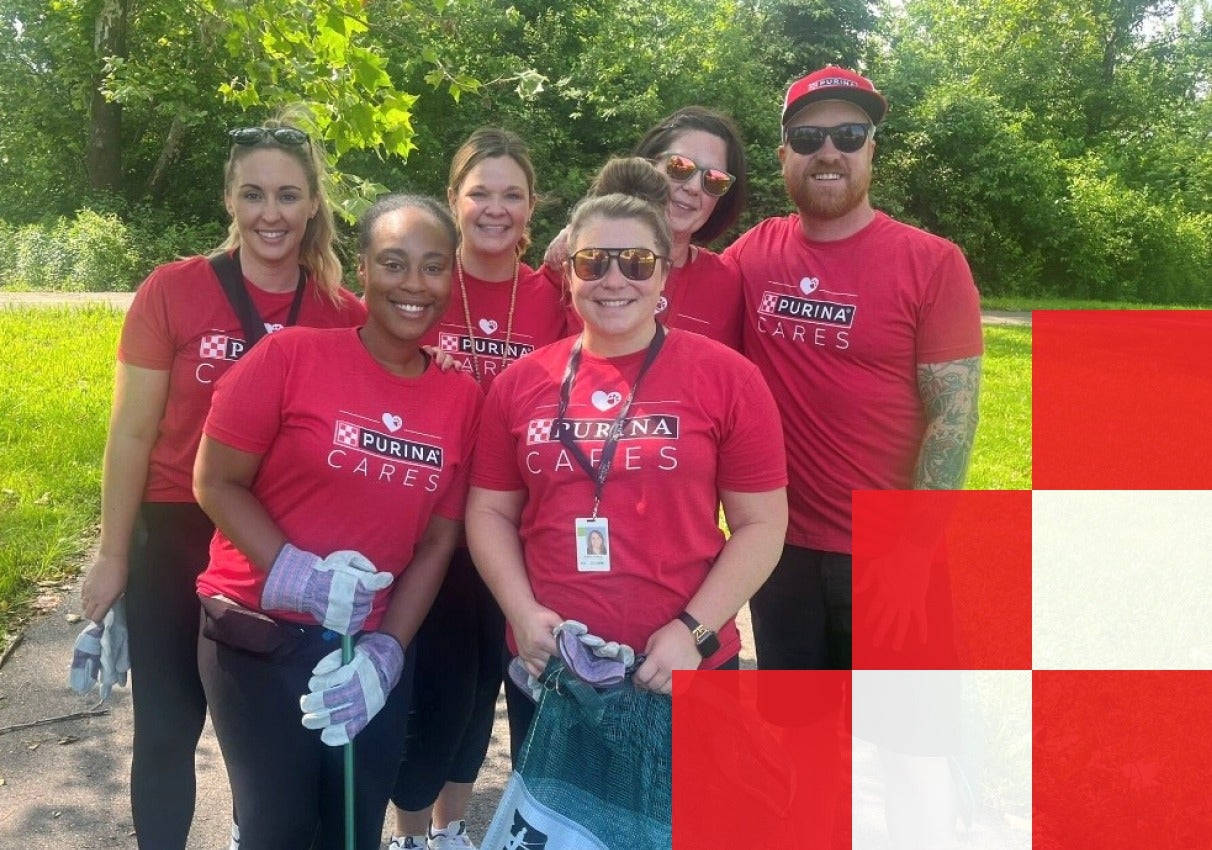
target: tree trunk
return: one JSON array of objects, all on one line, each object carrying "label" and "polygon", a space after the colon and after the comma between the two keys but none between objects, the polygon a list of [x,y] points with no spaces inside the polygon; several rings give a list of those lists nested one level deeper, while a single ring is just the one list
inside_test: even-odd
[{"label": "tree trunk", "polygon": [[91,95],[89,137],[86,162],[90,188],[94,190],[121,191],[122,185],[121,126],[122,108],[119,103],[107,101],[101,90],[104,62],[110,56],[125,57],[129,0],[104,0],[95,20],[94,53],[96,64],[95,84]]},{"label": "tree trunk", "polygon": [[185,123],[178,114],[173,118],[162,148],[161,153],[148,179],[145,191],[147,196],[154,201],[160,201],[163,192],[164,180],[169,168],[179,153],[187,128]]}]

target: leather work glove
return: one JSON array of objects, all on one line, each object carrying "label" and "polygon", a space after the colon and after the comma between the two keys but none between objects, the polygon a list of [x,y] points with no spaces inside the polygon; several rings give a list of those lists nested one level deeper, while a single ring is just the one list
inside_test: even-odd
[{"label": "leather work glove", "polygon": [[324,558],[286,543],[271,566],[262,595],[261,603],[263,611],[282,610],[309,614],[325,627],[344,635],[353,634],[359,631],[372,609],[375,593],[392,584],[393,576],[389,573],[376,571],[375,565],[358,552],[350,550],[337,551]]},{"label": "leather work glove", "polygon": [[383,632],[370,632],[359,638],[354,650],[354,659],[342,666],[340,649],[333,651],[318,662],[308,683],[309,692],[300,698],[300,706],[303,712],[302,724],[305,728],[322,730],[321,739],[327,745],[337,747],[350,742],[383,707],[391,690],[399,681],[405,661],[404,650],[395,638]]},{"label": "leather work glove", "polygon": [[75,642],[69,673],[69,686],[78,694],[87,695],[98,683],[100,702],[105,702],[116,683],[125,686],[130,665],[128,649],[124,598],[119,598],[110,609],[101,623],[90,622],[78,636]]},{"label": "leather work glove", "polygon": [[588,633],[587,625],[574,620],[565,620],[553,630],[560,656],[570,671],[583,681],[596,687],[606,687],[619,684],[634,665],[636,658],[634,651],[630,646],[612,641],[606,641],[602,638]]}]

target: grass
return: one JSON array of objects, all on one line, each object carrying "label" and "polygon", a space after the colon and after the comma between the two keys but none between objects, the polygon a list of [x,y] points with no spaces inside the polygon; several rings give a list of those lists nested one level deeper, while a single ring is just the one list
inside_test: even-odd
[{"label": "grass", "polygon": [[112,391],[116,345],[123,315],[110,307],[81,308],[0,309],[0,341],[7,363],[0,371],[0,606],[0,636],[17,624],[39,587],[63,582],[75,571],[95,536],[99,512],[101,464]]},{"label": "grass", "polygon": [[[0,591],[0,643],[25,615],[40,586],[60,585],[70,580],[94,539],[99,515],[101,463],[111,398],[116,346],[123,313],[107,306],[80,309],[52,308],[0,309],[0,340],[8,362],[0,374]],[[1024,489],[1030,487],[1030,367],[1031,331],[1025,327],[986,326],[986,353],[980,424],[968,486],[973,489]]]},{"label": "grass", "polygon": [[982,297],[982,308],[988,310],[1022,311],[1041,310],[1176,310],[1207,309],[1206,307],[1132,302],[1113,302],[1054,297],[1026,296],[996,296],[994,297]]}]

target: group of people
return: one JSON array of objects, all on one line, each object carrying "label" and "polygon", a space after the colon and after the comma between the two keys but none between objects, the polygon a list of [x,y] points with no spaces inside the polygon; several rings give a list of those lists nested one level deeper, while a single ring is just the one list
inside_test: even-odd
[{"label": "group of people", "polygon": [[[523,263],[536,196],[536,174],[524,142],[504,129],[477,130],[452,157],[446,200],[389,194],[364,213],[358,229],[359,299],[341,287],[320,148],[290,117],[234,131],[223,184],[231,234],[216,253],[160,266],[140,288],[124,324],[103,479],[101,551],[82,588],[83,615],[98,624],[125,594],[135,710],[131,805],[139,847],[184,848],[194,809],[194,752],[209,708],[233,790],[233,845],[247,849],[342,847],[342,744],[356,746],[358,847],[377,848],[388,800],[396,807],[391,849],[473,847],[464,819],[489,740],[506,659],[538,677],[557,650],[555,631],[569,621],[632,654],[636,686],[669,695],[675,670],[739,666],[738,609],[751,603],[759,667],[776,670],[850,667],[850,493],[857,489],[961,488],[975,428],[981,345],[977,291],[958,247],[874,211],[868,197],[876,130],[888,105],[868,79],[832,65],[796,81],[786,93],[778,155],[795,213],[760,223],[719,255],[706,247],[734,226],[747,198],[747,167],[741,137],[728,117],[702,107],[681,108],[645,134],[630,157],[611,160],[574,210],[550,265]],[[504,678],[515,756],[536,710],[525,688]],[[342,661],[342,637],[353,636],[353,659]]]}]

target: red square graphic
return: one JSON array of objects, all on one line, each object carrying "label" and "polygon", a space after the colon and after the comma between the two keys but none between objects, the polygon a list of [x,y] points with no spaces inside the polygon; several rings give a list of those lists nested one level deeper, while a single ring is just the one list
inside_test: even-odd
[{"label": "red square graphic", "polygon": [[1033,745],[1033,846],[1039,850],[1097,847],[1101,850],[1141,850],[1206,847],[1212,834],[1212,808],[1209,804],[1208,767],[1212,762],[1212,679],[1206,671],[1120,671],[1036,671],[1033,675],[1034,740]]},{"label": "red square graphic", "polygon": [[1033,486],[1037,489],[1208,489],[1212,484],[1212,363],[1212,311],[1038,311],[1033,314]]},{"label": "red square graphic", "polygon": [[673,723],[673,850],[696,850],[728,844],[832,850],[851,850],[851,832],[849,671],[680,671],[674,674]]},{"label": "red square graphic", "polygon": [[1031,493],[1027,491],[856,491],[853,495],[853,668],[878,670],[1031,669]]}]

